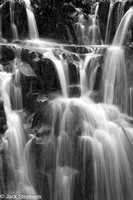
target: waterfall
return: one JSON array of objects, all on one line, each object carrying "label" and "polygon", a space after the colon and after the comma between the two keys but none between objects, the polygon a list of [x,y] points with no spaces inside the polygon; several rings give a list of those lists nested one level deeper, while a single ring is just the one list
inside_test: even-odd
[{"label": "waterfall", "polygon": [[[132,134],[132,129],[126,121],[125,118],[115,106],[104,104],[96,104],[89,99],[84,98],[70,99],[60,99],[60,98],[53,101],[54,112],[59,112],[57,116],[59,121],[58,125],[56,122],[55,126],[59,125],[59,133],[60,133],[58,137],[59,143],[57,143],[57,162],[55,188],[55,199],[71,199],[70,195],[73,188],[72,186],[70,190],[67,186],[68,176],[71,175],[72,166],[74,166],[74,159],[69,159],[75,157],[76,155],[71,155],[70,152],[75,152],[71,148],[71,143],[75,144],[74,134],[78,126],[80,131],[77,144],[80,149],[83,161],[82,164],[82,184],[83,188],[90,187],[90,197],[96,200],[105,199],[125,199],[125,197],[128,199],[132,199],[133,195],[132,189],[133,183],[133,173],[131,165],[132,160],[131,155],[131,151],[133,139]],[[87,178],[88,173],[93,173],[94,178],[93,183],[91,179]],[[55,108],[60,105],[61,112]],[[88,193],[86,189],[84,194],[87,198]],[[68,192],[66,197],[65,190],[66,186]],[[79,172],[78,170],[75,175],[72,175],[76,177]],[[94,190],[94,198],[93,195],[93,188]],[[111,183],[115,180],[114,184]],[[66,132],[62,132],[63,129]],[[121,127],[124,126],[124,129]],[[56,132],[53,134],[57,134]],[[90,166],[88,165],[90,162]]]},{"label": "waterfall", "polygon": [[11,25],[13,37],[13,39],[18,39],[18,33],[17,28],[15,24],[14,16],[15,12],[15,4],[14,0],[11,0],[10,5],[10,11]]},{"label": "waterfall", "polygon": [[118,27],[113,41],[113,45],[117,45],[122,46],[125,41],[126,37],[129,37],[130,36],[128,30],[129,27],[131,22],[132,22],[133,12],[133,7],[131,7],[126,13],[123,17]]},{"label": "waterfall", "polygon": [[6,116],[7,122],[7,129],[3,137],[4,147],[6,154],[6,158],[7,160],[9,173],[8,182],[7,189],[8,187],[8,194],[12,193],[12,192],[17,195],[22,194],[29,194],[34,195],[36,194],[33,187],[28,179],[29,174],[26,172],[27,164],[27,160],[23,160],[24,149],[26,144],[26,140],[19,115],[14,111],[12,109],[10,98],[10,90],[12,75],[5,72],[0,72],[1,92],[1,96],[4,103],[4,108]]},{"label": "waterfall", "polygon": [[[133,113],[132,107],[133,91],[130,73],[133,73],[127,64],[128,57],[125,46],[130,43],[131,26],[133,14],[133,7],[130,8],[121,20],[123,13],[122,3],[118,8],[117,13],[117,26],[119,23],[112,45],[108,46],[102,44],[100,32],[98,15],[99,3],[96,4],[95,15],[87,14],[80,8],[80,12],[76,12],[77,21],[73,22],[77,33],[78,41],[78,45],[74,45],[64,44],[50,40],[34,40],[39,38],[37,27],[30,0],[24,0],[27,15],[30,41],[16,44],[11,43],[12,48],[6,49],[8,44],[2,45],[0,53],[1,66],[0,79],[0,122],[3,129],[0,133],[0,198],[41,200],[133,200],[133,121],[132,117]],[[108,44],[110,39],[110,32],[114,2],[111,0],[106,31],[105,44]],[[14,11],[15,1],[10,1],[10,10],[11,24],[13,35],[13,39],[18,39],[17,30],[14,19]],[[70,88],[74,86],[78,87],[79,91],[72,94]],[[54,15],[59,8],[54,9],[55,2],[51,2]],[[79,70],[80,81],[77,77],[76,70]],[[14,53],[10,61],[10,50]],[[10,69],[9,73],[5,72],[6,66]],[[58,85],[58,82],[60,87],[54,88],[54,83]],[[53,83],[51,84],[49,77],[52,77]],[[31,83],[35,91],[31,91]],[[59,91],[53,93],[53,88]],[[4,60],[7,51],[6,63]],[[60,25],[56,22],[56,26]],[[57,76],[57,79],[52,75]]]},{"label": "waterfall", "polygon": [[105,44],[109,44],[110,34],[110,30],[111,26],[110,28],[112,21],[112,13],[114,4],[112,3],[110,3],[110,7],[109,10],[107,23],[106,32],[105,40]]},{"label": "waterfall", "polygon": [[103,93],[104,97],[104,102],[107,103],[111,104],[115,104],[119,105],[121,109],[125,112],[127,112],[128,108],[127,104],[128,102],[127,97],[128,99],[128,88],[127,75],[126,68],[124,51],[122,47],[120,47],[110,46],[107,52],[104,69],[103,76],[103,85],[104,89]]},{"label": "waterfall", "polygon": [[30,39],[34,39],[32,40],[37,39],[39,38],[39,36],[38,30],[34,14],[33,13],[32,8],[30,2],[30,0],[24,0],[26,7],[27,18],[28,20],[29,34]]},{"label": "waterfall", "polygon": [[104,102],[112,104],[116,104],[120,106],[123,111],[127,113],[128,111],[128,105],[127,107],[128,99],[128,87],[127,72],[125,60],[124,50],[122,46],[124,43],[127,38],[128,40],[128,29],[130,25],[133,15],[133,8],[131,7],[123,17],[119,25],[117,30],[111,47],[108,48],[106,57],[105,62],[103,76],[103,88]]}]

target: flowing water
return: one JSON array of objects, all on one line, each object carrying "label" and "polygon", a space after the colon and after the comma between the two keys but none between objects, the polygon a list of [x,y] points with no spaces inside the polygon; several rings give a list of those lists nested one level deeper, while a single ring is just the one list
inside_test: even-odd
[{"label": "flowing water", "polygon": [[110,3],[109,13],[108,14],[108,18],[106,30],[105,43],[105,44],[109,44],[110,35],[110,31],[112,20],[112,13],[114,4],[112,3]]},{"label": "flowing water", "polygon": [[108,48],[107,53],[105,60],[104,70],[103,75],[103,96],[104,102],[112,104],[116,104],[120,106],[123,111],[127,113],[128,111],[128,85],[127,72],[125,60],[125,55],[123,45],[125,43],[127,38],[129,42],[130,32],[130,30],[128,30],[132,21],[133,15],[133,8],[131,7],[123,17],[116,32],[112,45]]},{"label": "flowing water", "polygon": [[6,153],[6,160],[8,167],[9,173],[7,188],[8,195],[13,193],[17,195],[22,194],[28,194],[35,195],[35,191],[29,179],[26,169],[30,167],[28,165],[28,161],[25,157],[25,153],[24,151],[26,143],[26,139],[23,130],[20,118],[16,111],[12,110],[11,102],[10,98],[11,94],[10,95],[11,87],[11,83],[12,75],[5,72],[1,72],[0,74],[1,80],[1,97],[4,103],[4,108],[6,116],[7,122],[7,129],[3,136],[4,148],[4,149]]},{"label": "flowing water", "polygon": [[29,38],[33,40],[36,39],[40,38],[39,37],[38,29],[37,26],[34,14],[33,13],[31,5],[30,0],[24,0],[26,6],[26,10],[28,22],[29,32]]},{"label": "flowing water", "polygon": [[10,3],[10,11],[11,25],[12,31],[13,39],[18,39],[18,35],[17,28],[15,24],[14,18],[15,12],[15,4],[14,0],[12,0]]},{"label": "flowing water", "polygon": [[133,7],[131,7],[123,17],[119,25],[114,38],[113,43],[115,45],[122,46],[124,43],[126,39],[127,36],[127,38],[130,37],[130,31],[129,33],[130,23],[131,25],[133,18],[132,20],[133,16]]},{"label": "flowing water", "polygon": [[[130,23],[132,22],[133,8],[130,8],[121,21],[118,28],[112,45],[108,47],[103,47],[101,41],[98,22],[97,23],[98,8],[99,4],[97,5],[95,14],[90,22],[86,20],[80,12],[79,20],[76,25],[80,32],[78,35],[82,44],[85,44],[85,37],[91,46],[77,46],[65,45],[47,41],[35,40],[38,36],[35,20],[29,0],[25,0],[28,21],[29,23],[29,35],[34,41],[27,41],[26,46],[30,51],[35,49],[42,53],[42,59],[49,59],[53,62],[57,77],[59,80],[61,90],[59,94],[51,96],[47,103],[45,97],[41,102],[44,107],[41,111],[43,114],[41,127],[30,127],[27,132],[24,127],[24,120],[21,116],[24,112],[23,107],[22,96],[21,73],[20,66],[24,65],[21,59],[21,54],[22,48],[14,45],[15,51],[15,58],[10,72],[1,71],[5,68],[1,66],[0,79],[0,96],[4,109],[6,121],[5,131],[3,135],[0,135],[0,199],[7,195],[12,195],[12,199],[59,200],[133,200],[133,146],[132,105],[132,98],[133,94],[132,87],[129,83],[128,71],[126,64],[125,50],[123,46],[126,42],[126,37],[130,29]],[[69,89],[71,85],[69,69],[70,61],[77,65],[77,69],[79,69],[80,79],[78,87],[80,86],[81,93],[80,97],[74,97],[70,98]],[[108,43],[109,38],[111,15],[113,7],[113,3],[111,1],[106,32],[106,43]],[[83,54],[71,52],[66,50],[68,48],[82,48],[91,49],[91,53],[87,53]],[[13,3],[11,7],[12,25],[14,24]],[[64,58],[64,54],[68,55],[69,59]],[[99,75],[100,68],[100,80],[97,80]],[[95,98],[95,92],[99,98]],[[36,61],[40,58],[36,56]],[[98,89],[95,87],[98,83]],[[34,112],[32,117],[36,116]],[[31,135],[32,128],[34,131]],[[107,49],[105,54],[105,48]]]},{"label": "flowing water", "polygon": [[110,104],[116,104],[120,106],[122,110],[126,112],[127,110],[127,106],[128,100],[127,102],[128,94],[128,88],[127,73],[126,68],[124,51],[122,47],[110,46],[107,52],[103,74],[103,85],[104,89],[103,92],[104,98],[104,102]]},{"label": "flowing water", "polygon": [[81,60],[80,67],[80,81],[81,93],[81,97],[83,94],[83,96],[87,94],[89,92],[95,91],[94,90],[94,89],[96,78],[97,72],[99,65],[99,63],[97,62],[100,55],[99,55],[95,53],[91,53],[93,54],[89,54],[85,56],[84,60]]}]

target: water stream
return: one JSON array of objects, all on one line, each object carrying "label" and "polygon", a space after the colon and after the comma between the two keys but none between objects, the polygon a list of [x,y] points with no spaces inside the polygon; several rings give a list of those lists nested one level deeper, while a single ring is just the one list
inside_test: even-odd
[{"label": "water stream", "polygon": [[[95,11],[95,15],[91,16],[88,15],[86,20],[82,12],[78,13],[78,20],[75,26],[78,38],[78,45],[63,44],[56,42],[46,40],[40,40],[34,15],[29,0],[25,0],[30,39],[20,45],[13,45],[15,56],[10,71],[4,71],[4,64],[1,68],[0,75],[0,99],[3,104],[6,121],[4,134],[0,134],[0,199],[4,197],[6,199],[11,195],[11,199],[58,200],[133,200],[133,145],[132,104],[133,90],[130,84],[128,75],[130,72],[127,68],[126,51],[124,47],[130,39],[126,40],[130,34],[133,15],[133,8],[131,7],[123,17],[116,32],[112,45],[108,46],[102,45],[98,15],[99,4],[97,4]],[[55,76],[59,80],[60,90],[56,93],[45,94],[45,87],[42,92],[37,94],[37,108],[41,114],[41,124],[33,126],[35,122],[36,113],[27,111],[23,104],[23,92],[21,82],[22,74],[20,70],[20,65],[26,65],[21,57],[22,51],[33,52],[34,64],[45,59],[52,61],[55,71]],[[70,95],[70,88],[74,78],[69,70],[71,62],[76,68],[75,73],[78,71],[80,77],[73,87],[79,87],[80,95],[74,96]],[[110,35],[110,27],[114,4],[111,0],[108,16],[108,21],[106,29],[105,45],[109,43]],[[13,33],[13,40],[18,38],[17,32],[14,20],[14,1],[11,1],[10,13],[11,17],[11,25]],[[83,49],[87,50],[88,53],[79,52]],[[122,15],[118,14],[118,21],[120,21]],[[34,73],[36,81],[38,78],[34,71]],[[34,111],[35,104],[31,106]],[[39,100],[42,106],[39,107]],[[36,70],[34,66],[31,70]],[[42,98],[38,100],[40,94]],[[42,66],[46,69],[47,66]],[[26,124],[28,128],[25,129]],[[29,92],[26,97],[28,98]]]}]

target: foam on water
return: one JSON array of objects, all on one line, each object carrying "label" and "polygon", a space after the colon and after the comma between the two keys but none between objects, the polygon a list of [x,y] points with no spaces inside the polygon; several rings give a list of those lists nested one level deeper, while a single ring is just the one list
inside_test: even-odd
[{"label": "foam on water", "polygon": [[12,75],[5,72],[0,72],[0,91],[1,97],[4,103],[4,108],[6,116],[7,122],[7,129],[3,137],[4,148],[6,155],[6,161],[8,166],[8,170],[10,171],[8,179],[7,190],[8,194],[12,193],[17,194],[35,194],[35,191],[32,185],[28,180],[29,175],[26,170],[27,168],[27,160],[23,160],[22,157],[24,153],[24,149],[26,144],[26,140],[19,115],[14,111],[12,109],[10,98],[10,91]]},{"label": "foam on water", "polygon": [[[116,107],[105,104],[96,104],[89,99],[84,98],[74,99],[59,99],[54,100],[53,105],[54,111],[58,112],[58,116],[59,124],[62,124],[63,119],[63,126],[66,133],[62,133],[62,125],[59,129],[59,132],[60,148],[58,148],[57,152],[62,154],[65,160],[65,156],[70,157],[68,154],[69,150],[65,155],[63,153],[65,149],[72,149],[68,146],[72,143],[67,140],[62,140],[60,136],[67,133],[67,139],[69,136],[69,140],[73,141],[73,131],[79,127],[81,132],[80,140],[81,144],[82,142],[81,149],[83,148],[83,184],[86,184],[86,166],[87,159],[91,158],[92,166],[94,174],[94,200],[107,199],[109,200],[114,199],[125,200],[125,196],[128,200],[133,198],[132,185],[133,187],[133,177],[131,152],[132,144],[133,137],[131,132],[132,128],[126,120],[126,118],[120,112]],[[60,112],[60,111],[54,108],[59,105],[64,112]],[[72,165],[70,161],[68,161],[63,164],[70,166]]]},{"label": "foam on water", "polygon": [[112,46],[108,48],[106,57],[105,62],[103,74],[103,90],[104,102],[110,104],[115,104],[119,105],[122,110],[126,112],[128,111],[128,105],[127,107],[128,97],[128,88],[127,73],[125,59],[124,51],[122,47]]}]

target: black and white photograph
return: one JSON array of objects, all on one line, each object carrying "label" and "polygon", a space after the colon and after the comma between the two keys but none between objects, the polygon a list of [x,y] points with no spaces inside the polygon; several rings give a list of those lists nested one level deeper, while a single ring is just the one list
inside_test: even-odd
[{"label": "black and white photograph", "polygon": [[133,0],[0,0],[0,200],[133,200]]}]

